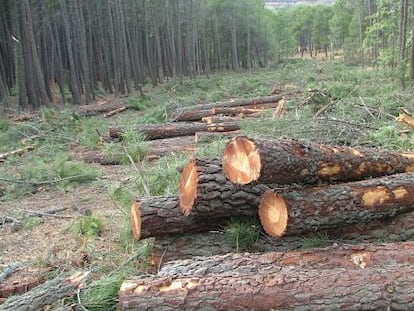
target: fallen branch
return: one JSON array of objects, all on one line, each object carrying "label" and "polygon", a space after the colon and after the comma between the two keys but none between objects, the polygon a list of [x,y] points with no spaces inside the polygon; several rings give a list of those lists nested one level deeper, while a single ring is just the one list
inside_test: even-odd
[{"label": "fallen branch", "polygon": [[4,162],[7,158],[13,155],[21,155],[27,152],[28,151],[34,150],[35,146],[33,145],[29,145],[31,146],[28,146],[21,148],[8,152],[0,154],[0,162]]},{"label": "fallen branch", "polygon": [[120,107],[111,111],[110,111],[102,116],[105,118],[107,118],[122,112],[128,109],[128,107],[127,106],[124,106]]}]

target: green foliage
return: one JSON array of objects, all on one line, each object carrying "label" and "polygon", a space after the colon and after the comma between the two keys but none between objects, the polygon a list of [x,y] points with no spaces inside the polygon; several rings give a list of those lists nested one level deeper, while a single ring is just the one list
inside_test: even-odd
[{"label": "green foliage", "polygon": [[25,229],[29,229],[29,230],[34,228],[43,223],[43,221],[42,217],[40,217],[34,216],[36,217],[31,217],[25,218],[23,222],[23,226]]},{"label": "green foliage", "polygon": [[256,219],[233,219],[224,229],[228,242],[235,247],[236,247],[237,251],[242,250],[246,250],[250,248],[256,242],[259,237],[259,225]]},{"label": "green foliage", "polygon": [[393,124],[391,125],[385,125],[381,127],[372,134],[372,137],[374,141],[375,145],[386,149],[402,151],[408,151],[413,150],[414,146],[414,133],[409,133],[405,135],[401,135],[400,129]]},{"label": "green foliage", "polygon": [[0,132],[5,132],[10,128],[11,124],[9,120],[5,118],[0,118]]},{"label": "green foliage", "polygon": [[153,99],[152,101],[151,97],[145,96],[132,96],[134,97],[129,97],[125,100],[125,104],[129,107],[135,110],[139,110],[137,111],[143,110],[150,107],[153,103]]},{"label": "green foliage", "polygon": [[81,291],[80,298],[83,307],[90,311],[111,310],[116,310],[117,306],[118,296],[118,292],[125,276],[123,273],[120,273],[108,276],[105,276],[100,279],[95,281],[89,285],[87,287],[85,290]]},{"label": "green foliage", "polygon": [[88,213],[88,214],[82,217],[79,222],[78,229],[78,233],[85,236],[91,237],[95,237],[100,235],[103,230],[104,225],[103,222],[102,218],[98,215],[94,213]]}]

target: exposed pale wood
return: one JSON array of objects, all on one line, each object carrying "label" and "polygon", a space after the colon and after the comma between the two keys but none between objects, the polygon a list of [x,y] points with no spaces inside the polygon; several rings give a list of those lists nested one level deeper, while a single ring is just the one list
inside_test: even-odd
[{"label": "exposed pale wood", "polygon": [[222,172],[221,161],[218,159],[210,159],[192,158],[184,168],[181,177],[179,187],[180,207],[185,215],[195,215],[202,218],[207,219],[211,217],[230,217],[240,215],[257,215],[257,209],[261,194],[270,189],[268,186],[259,184],[246,185],[242,187],[234,184],[227,180]]},{"label": "exposed pale wood", "polygon": [[0,162],[4,162],[8,157],[15,155],[21,155],[28,151],[34,150],[35,146],[34,145],[30,145],[28,146],[11,151],[5,153],[1,153],[0,156]]},{"label": "exposed pale wood", "polygon": [[158,276],[135,278],[124,281],[119,293],[120,310],[133,310],[139,306],[140,310],[190,310],[199,309],[228,310],[333,310],[338,309],[355,310],[414,309],[414,289],[412,285],[414,281],[414,261],[413,242],[386,245],[360,246],[336,246],[322,249],[299,251],[284,253],[246,254],[230,254],[221,256],[196,258],[192,260],[173,262],[163,267]]},{"label": "exposed pale wood", "polygon": [[236,116],[246,116],[259,113],[268,110],[272,109],[277,109],[278,105],[278,102],[269,102],[271,103],[253,104],[245,106],[223,107],[214,107],[209,109],[199,110],[192,110],[183,111],[174,117],[174,121],[192,121],[201,120],[206,117],[217,116],[215,115]]},{"label": "exposed pale wood", "polygon": [[339,184],[286,191],[282,193],[268,192],[263,195],[259,209],[259,216],[264,229],[270,236],[279,237],[287,234],[294,235],[306,232],[338,227],[361,223],[366,223],[378,219],[391,217],[406,212],[414,210],[414,173],[404,173],[368,180]]},{"label": "exposed pale wood", "polygon": [[414,171],[414,154],[401,154],[389,151],[370,149],[360,149],[349,147],[318,144],[287,139],[267,140],[255,140],[245,137],[237,137],[226,144],[223,157],[223,172],[234,183],[245,184],[255,181],[263,183],[281,184],[300,183],[309,183],[360,180],[367,178]]},{"label": "exposed pale wood", "polygon": [[403,112],[399,114],[399,115],[396,119],[396,120],[405,124],[411,127],[412,128],[414,128],[414,121],[413,117],[406,113],[407,112]]},{"label": "exposed pale wood", "polygon": [[[234,122],[219,123],[215,124],[210,124],[190,122],[189,123],[183,122],[173,123],[153,125],[144,125],[137,128],[137,132],[139,132],[143,134],[147,140],[153,140],[158,139],[193,135],[198,132],[225,132],[239,130],[240,126]],[[122,135],[122,129],[118,127],[109,127],[109,136],[112,138],[120,138]]]},{"label": "exposed pale wood", "polygon": [[0,307],[1,310],[25,310],[29,311],[34,310],[41,310],[44,306],[49,305],[61,299],[75,295],[78,288],[82,287],[89,273],[90,272],[79,272],[67,278],[58,277],[44,283],[17,297],[8,298]]}]

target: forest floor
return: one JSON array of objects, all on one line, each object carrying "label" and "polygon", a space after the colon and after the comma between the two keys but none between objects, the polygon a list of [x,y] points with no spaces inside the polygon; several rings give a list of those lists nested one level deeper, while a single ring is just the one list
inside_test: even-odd
[{"label": "forest floor", "polygon": [[[34,118],[26,121],[13,121],[15,114],[0,118],[0,154],[13,150],[25,144],[24,139],[37,134],[43,137],[34,140],[34,150],[19,156],[12,156],[0,164],[0,299],[21,284],[31,287],[60,274],[86,269],[92,272],[91,279],[98,281],[108,275],[119,275],[118,284],[124,276],[137,274],[149,265],[151,259],[143,255],[145,247],[132,239],[128,221],[131,199],[144,195],[141,180],[131,164],[105,166],[98,164],[83,163],[79,151],[84,149],[97,150],[116,146],[103,147],[96,130],[105,134],[109,125],[135,126],[146,123],[162,123],[169,120],[169,113],[178,107],[204,101],[210,102],[227,99],[268,95],[276,86],[287,97],[284,117],[275,120],[271,114],[250,121],[246,119],[242,123],[242,133],[246,135],[274,137],[290,137],[328,143],[336,143],[359,146],[374,146],[395,150],[412,150],[414,133],[401,134],[402,126],[394,120],[401,108],[414,112],[414,95],[400,90],[391,78],[381,70],[365,70],[333,63],[310,60],[281,63],[274,68],[252,72],[219,74],[178,82],[169,81],[155,88],[144,87],[146,97],[132,96],[121,100],[131,109],[109,118],[99,116],[83,117],[67,109],[46,108],[36,113]],[[142,163],[154,195],[168,195],[176,192],[179,177],[176,168],[188,160],[188,155],[176,153],[156,161]],[[202,155],[219,154],[225,141],[220,139],[199,148]],[[95,310],[90,297],[81,296],[85,309]],[[15,264],[19,266],[5,277],[3,272]],[[79,171],[86,174],[88,179],[76,179]],[[76,301],[62,303],[68,306]],[[113,305],[117,297],[111,297]]]}]

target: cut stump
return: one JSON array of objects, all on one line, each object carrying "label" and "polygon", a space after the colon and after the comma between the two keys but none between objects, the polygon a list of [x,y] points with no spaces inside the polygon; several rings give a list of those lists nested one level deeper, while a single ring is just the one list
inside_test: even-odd
[{"label": "cut stump", "polygon": [[388,218],[414,210],[414,173],[404,173],[368,180],[334,185],[315,187],[310,187],[303,189],[287,191],[283,193],[267,192],[262,197],[259,208],[259,217],[265,232],[272,236],[280,237],[286,234],[294,235],[306,232],[348,226],[354,224],[368,223],[374,220]]},{"label": "cut stump", "polygon": [[267,184],[309,183],[360,180],[368,178],[414,171],[414,154],[401,154],[390,151],[382,151],[371,149],[358,149],[350,147],[325,145],[286,139],[272,140],[255,140],[245,137],[237,137],[227,143],[224,150],[223,161],[223,169],[225,176],[235,183],[246,184],[256,181]]}]

